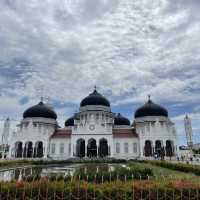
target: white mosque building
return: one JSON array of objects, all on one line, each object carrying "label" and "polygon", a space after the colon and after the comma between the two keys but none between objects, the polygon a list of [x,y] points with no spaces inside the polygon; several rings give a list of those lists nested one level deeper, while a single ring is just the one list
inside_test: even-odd
[{"label": "white mosque building", "polygon": [[159,157],[164,154],[166,158],[177,155],[177,139],[175,126],[168,116],[168,111],[164,108],[156,104],[149,98],[147,102],[141,107],[137,109],[132,123],[125,117],[120,114],[113,113],[109,101],[95,89],[94,91],[81,101],[79,111],[66,121],[63,128],[58,125],[56,112],[50,107],[42,101],[36,105],[27,109],[23,114],[23,118],[17,126],[17,130],[9,143],[9,149],[8,158],[16,159],[21,158],[41,158],[64,159],[79,157],[81,158],[88,157],[108,157],[130,159],[140,158],[144,159],[151,158],[156,155]]}]

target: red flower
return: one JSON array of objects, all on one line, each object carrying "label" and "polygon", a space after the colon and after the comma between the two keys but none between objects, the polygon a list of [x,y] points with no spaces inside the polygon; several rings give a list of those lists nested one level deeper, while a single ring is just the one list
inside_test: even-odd
[{"label": "red flower", "polygon": [[40,178],[40,181],[45,182],[49,181],[48,180],[48,176],[44,176]]},{"label": "red flower", "polygon": [[176,181],[172,182],[172,186],[177,189],[187,189],[196,188],[197,186],[197,185],[188,180],[174,180]]},{"label": "red flower", "polygon": [[22,181],[17,181],[16,183],[16,187],[21,188],[19,187],[24,187],[24,182]]}]

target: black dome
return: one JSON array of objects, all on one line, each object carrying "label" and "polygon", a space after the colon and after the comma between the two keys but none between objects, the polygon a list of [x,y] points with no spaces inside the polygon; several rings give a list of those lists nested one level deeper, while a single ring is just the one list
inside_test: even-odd
[{"label": "black dome", "polygon": [[72,117],[70,118],[65,121],[65,127],[72,126],[74,126],[74,117]]},{"label": "black dome", "polygon": [[126,118],[119,113],[117,114],[119,115],[115,116],[114,121],[114,125],[126,125],[130,126],[130,122],[129,119]]},{"label": "black dome", "polygon": [[110,107],[110,103],[109,102],[104,96],[97,92],[96,88],[93,92],[94,93],[89,94],[89,96],[88,96],[82,100],[80,105],[81,107],[89,105],[100,105]]},{"label": "black dome", "polygon": [[149,99],[147,103],[145,103],[145,105],[136,110],[135,114],[135,118],[143,117],[148,116],[161,116],[168,117],[168,111],[163,107],[156,104]]},{"label": "black dome", "polygon": [[23,114],[23,118],[29,118],[40,117],[44,118],[57,119],[57,115],[53,109],[46,105],[42,102],[39,102],[38,104],[27,109]]}]

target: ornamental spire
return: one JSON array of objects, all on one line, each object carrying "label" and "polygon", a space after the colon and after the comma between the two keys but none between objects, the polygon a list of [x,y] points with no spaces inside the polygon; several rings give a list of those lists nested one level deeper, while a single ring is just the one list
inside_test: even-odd
[{"label": "ornamental spire", "polygon": [[42,102],[44,101],[44,97],[42,95],[40,98],[41,103]]}]

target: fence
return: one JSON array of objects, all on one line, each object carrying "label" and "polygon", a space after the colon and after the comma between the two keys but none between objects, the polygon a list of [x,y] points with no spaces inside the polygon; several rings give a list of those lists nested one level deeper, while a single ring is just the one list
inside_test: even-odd
[{"label": "fence", "polygon": [[144,180],[141,176],[139,180],[131,179],[133,180],[127,180],[127,176],[124,174],[123,180],[119,179],[113,180],[111,176],[109,180],[105,180],[103,176],[101,178],[101,182],[97,181],[97,177],[94,177],[93,181],[88,182],[87,175],[85,181],[79,176],[69,178],[56,176],[55,180],[51,180],[47,177],[42,177],[38,179],[38,177],[34,177],[32,180],[28,177],[22,181],[0,182],[0,200],[69,200],[136,200],[200,200],[200,185],[196,184],[186,180],[175,180],[173,176],[170,180],[165,180],[165,176],[161,179],[157,180],[148,176]]}]

